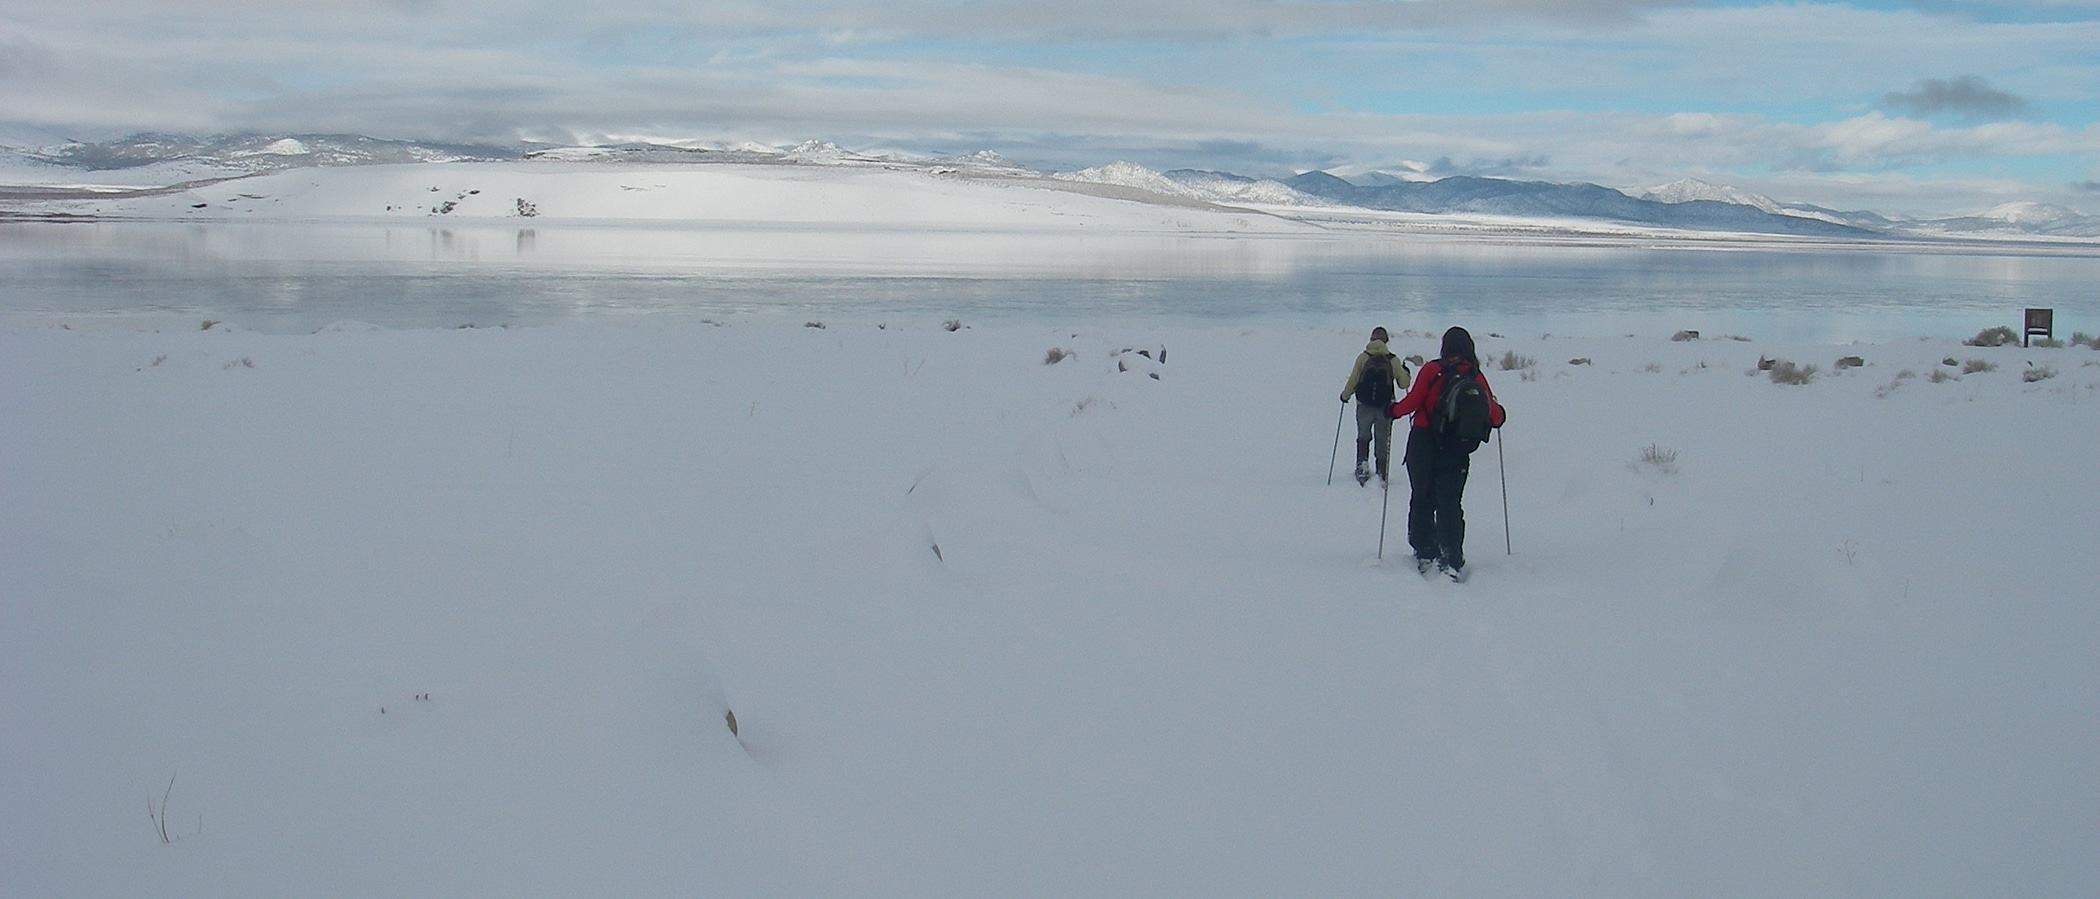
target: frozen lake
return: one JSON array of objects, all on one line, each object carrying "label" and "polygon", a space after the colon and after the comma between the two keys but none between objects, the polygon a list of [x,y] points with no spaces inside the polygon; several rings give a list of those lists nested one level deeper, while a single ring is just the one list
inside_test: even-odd
[{"label": "frozen lake", "polygon": [[1437,328],[1456,320],[1481,329],[1586,336],[1695,330],[1773,340],[1845,341],[1968,336],[1987,326],[2017,325],[2022,307],[2054,307],[2060,331],[2100,326],[2100,253],[2084,248],[1802,244],[1697,240],[1404,235],[1304,238],[1055,233],[683,228],[658,224],[431,227],[421,224],[0,223],[0,317],[22,324],[161,326],[213,318],[260,331],[301,334],[346,319],[397,328],[542,324],[581,317],[656,315],[1075,321],[1104,319]]}]

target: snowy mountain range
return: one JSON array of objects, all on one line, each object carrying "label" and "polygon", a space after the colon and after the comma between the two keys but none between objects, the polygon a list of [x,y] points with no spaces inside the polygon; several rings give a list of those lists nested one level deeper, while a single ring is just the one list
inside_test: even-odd
[{"label": "snowy mountain range", "polygon": [[1123,161],[1072,172],[1037,173],[987,151],[952,158],[854,152],[817,140],[786,148],[755,144],[637,143],[606,146],[480,145],[387,140],[354,135],[234,135],[205,138],[151,133],[103,143],[75,142],[43,147],[0,147],[0,200],[91,198],[170,189],[308,167],[515,161],[685,165],[709,163],[884,167],[1045,181],[1076,189],[1105,189],[1119,198],[1289,210],[1329,208],[1440,216],[1472,216],[1591,221],[1680,230],[1737,232],[1827,238],[2029,239],[2082,242],[2100,238],[2100,218],[2046,203],[2009,203],[1972,216],[1899,221],[1870,211],[1842,211],[1795,203],[1689,178],[1635,192],[1589,183],[1559,183],[1461,175],[1432,180],[1374,172],[1350,179],[1317,170],[1281,180],[1188,169],[1159,172]]}]

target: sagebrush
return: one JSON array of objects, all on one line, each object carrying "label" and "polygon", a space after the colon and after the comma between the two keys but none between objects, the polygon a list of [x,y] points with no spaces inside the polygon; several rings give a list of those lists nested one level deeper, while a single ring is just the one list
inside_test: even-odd
[{"label": "sagebrush", "polygon": [[1638,462],[1652,467],[1662,473],[1668,474],[1677,472],[1676,462],[1678,457],[1678,450],[1661,448],[1658,444],[1652,443],[1642,449],[1638,458]]},{"label": "sagebrush", "polygon": [[1812,382],[1818,370],[1816,365],[1799,365],[1790,361],[1776,361],[1768,371],[1771,381],[1776,384],[1805,385]]},{"label": "sagebrush", "polygon": [[1984,347],[1997,347],[2018,343],[2020,339],[2019,334],[2009,327],[2001,326],[1982,330],[1971,339],[1964,341],[1964,345]]}]

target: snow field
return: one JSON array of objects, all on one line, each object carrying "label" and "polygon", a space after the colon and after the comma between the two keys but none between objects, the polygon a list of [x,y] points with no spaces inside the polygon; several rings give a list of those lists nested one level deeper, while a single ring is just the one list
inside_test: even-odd
[{"label": "snow field", "polygon": [[[1332,488],[1324,466],[1357,329],[1035,326],[945,328],[923,323],[651,320],[513,330],[124,333],[0,330],[0,684],[0,892],[12,895],[1423,895],[2085,894],[2100,880],[2094,605],[2100,353],[1917,342],[1839,347],[1635,339],[1480,338],[1511,427],[1476,456],[1467,498],[1471,584],[1425,583],[1406,560],[1403,481],[1392,492],[1384,562],[1374,559],[1381,495],[1346,481],[1348,428]],[[1755,368],[1761,355],[1820,366],[1811,384],[1779,385]],[[1503,554],[1497,450],[1506,454],[1513,554]],[[2000,368],[1931,382],[1949,355]],[[147,806],[165,794],[172,844],[162,845]],[[1396,353],[1431,353],[1434,338],[1402,334]],[[1506,351],[1536,360],[1522,372],[1493,367]],[[2029,360],[2058,376],[2023,381]]]},{"label": "snow field", "polygon": [[188,186],[182,190],[148,196],[25,204],[25,211],[68,211],[120,218],[209,221],[276,220],[302,221],[402,220],[433,224],[542,224],[592,222],[676,222],[687,227],[736,229],[816,226],[833,231],[991,230],[1031,232],[1091,229],[1113,232],[1315,234],[1315,227],[1269,215],[1190,204],[1178,206],[1091,196],[1075,185],[1049,179],[947,174],[915,168],[723,164],[660,166],[527,161],[523,162],[378,165],[297,169]]}]

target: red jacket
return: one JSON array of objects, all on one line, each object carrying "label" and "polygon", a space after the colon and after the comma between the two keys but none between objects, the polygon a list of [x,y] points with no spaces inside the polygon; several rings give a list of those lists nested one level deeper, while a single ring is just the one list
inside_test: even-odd
[{"label": "red jacket", "polygon": [[[1413,428],[1427,428],[1445,379],[1443,375],[1447,365],[1470,365],[1460,360],[1440,360],[1424,363],[1407,393],[1390,407],[1390,415],[1395,419],[1408,415],[1414,415]],[[1496,399],[1484,373],[1476,371],[1476,376],[1490,401],[1489,420],[1491,426],[1498,428],[1505,422],[1506,412]]]}]

